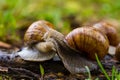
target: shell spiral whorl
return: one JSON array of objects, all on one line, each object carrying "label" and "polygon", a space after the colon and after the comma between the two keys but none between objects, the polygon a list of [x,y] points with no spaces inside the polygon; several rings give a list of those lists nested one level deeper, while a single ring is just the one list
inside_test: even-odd
[{"label": "shell spiral whorl", "polygon": [[50,23],[46,21],[42,20],[38,21],[37,21],[30,25],[30,26],[27,30],[24,36],[24,42],[27,46],[28,45],[38,42],[43,41],[42,37],[43,37],[47,30],[46,31],[46,27],[53,28],[53,25]]}]

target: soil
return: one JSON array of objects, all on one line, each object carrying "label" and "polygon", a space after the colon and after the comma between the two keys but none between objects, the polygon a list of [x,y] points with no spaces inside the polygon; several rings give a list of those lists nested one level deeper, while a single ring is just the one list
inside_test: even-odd
[{"label": "soil", "polygon": [[[0,75],[2,80],[84,80],[88,78],[88,73],[80,74],[73,74],[69,73],[60,60],[55,61],[55,60],[52,59],[44,62],[28,62],[28,63],[24,65],[18,64],[13,64],[1,62],[0,65],[1,66],[0,69]],[[106,55],[104,59],[104,60],[100,61],[102,62],[103,66],[107,72],[110,77],[112,73],[111,74],[112,70],[111,72],[113,65],[114,65],[119,72],[120,70],[120,62],[116,61],[113,56],[109,55]],[[102,72],[100,68],[96,69],[98,70],[91,71],[92,79],[93,80],[97,78],[99,78],[99,80],[107,80],[103,73]],[[42,75],[41,76],[40,69],[40,63],[43,67],[44,69],[44,74]]]}]

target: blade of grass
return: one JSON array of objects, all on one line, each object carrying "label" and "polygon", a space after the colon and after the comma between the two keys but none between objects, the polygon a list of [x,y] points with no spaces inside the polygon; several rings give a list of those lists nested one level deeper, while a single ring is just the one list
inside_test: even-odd
[{"label": "blade of grass", "polygon": [[114,79],[115,75],[115,72],[116,70],[114,65],[112,68],[112,80],[116,80]]},{"label": "blade of grass", "polygon": [[94,79],[97,80],[99,80],[99,78]]},{"label": "blade of grass", "polygon": [[95,54],[97,62],[102,71],[107,79],[108,80],[110,80],[110,78],[105,70],[102,65],[99,59],[98,58],[97,54]]},{"label": "blade of grass", "polygon": [[91,80],[91,74],[89,69],[88,66],[85,66],[86,69],[88,73],[89,78],[87,79],[84,80]]},{"label": "blade of grass", "polygon": [[115,74],[114,72],[115,78],[112,80],[120,80],[120,74],[118,70],[116,68],[115,70]]},{"label": "blade of grass", "polygon": [[44,76],[44,72],[45,74],[43,66],[40,64],[40,70],[41,76]]},{"label": "blade of grass", "polygon": [[117,73],[115,80],[120,80],[120,73]]}]

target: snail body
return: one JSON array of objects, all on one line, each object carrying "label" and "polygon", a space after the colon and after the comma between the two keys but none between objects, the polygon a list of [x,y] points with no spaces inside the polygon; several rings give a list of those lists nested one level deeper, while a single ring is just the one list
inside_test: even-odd
[{"label": "snail body", "polygon": [[48,52],[44,52],[40,51],[35,48],[32,48],[32,49],[28,47],[23,47],[21,51],[17,52],[18,55],[24,60],[29,61],[33,61],[38,62],[48,60],[52,58],[54,58],[52,57],[56,54],[52,51],[51,50],[48,54]]}]

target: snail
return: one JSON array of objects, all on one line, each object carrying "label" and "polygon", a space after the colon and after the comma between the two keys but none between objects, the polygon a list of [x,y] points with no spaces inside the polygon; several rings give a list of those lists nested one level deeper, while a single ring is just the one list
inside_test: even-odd
[{"label": "snail", "polygon": [[[72,31],[66,36],[65,36],[59,32],[50,28],[49,29],[49,30],[44,37],[45,40],[53,42],[55,45],[56,50],[58,55],[61,59],[63,63],[67,70],[74,74],[75,73],[81,73],[86,72],[85,66],[88,66],[90,70],[92,70],[97,69],[97,65],[95,64],[93,60],[95,60],[95,53],[98,54],[99,58],[102,59],[107,53],[109,47],[109,43],[107,38],[106,35],[103,34],[99,31],[92,27],[88,28],[87,27],[83,27],[81,28],[77,28]],[[79,47],[77,46],[81,46],[80,45],[84,47]],[[85,49],[86,46],[86,51]]]},{"label": "snail", "polygon": [[53,25],[52,24],[48,22],[43,20],[38,20],[40,21],[37,21],[30,25],[30,26],[27,30],[24,36],[24,38],[25,48],[24,46],[20,52],[18,52],[18,55],[23,59],[29,61],[43,61],[51,59],[55,54],[56,53],[54,47],[53,43],[49,42],[45,42],[43,38],[43,37],[46,32],[48,27],[51,28],[53,28]]},{"label": "snail", "polygon": [[93,25],[93,27],[99,30],[105,34],[106,34],[106,35],[108,39],[110,44],[109,48],[108,53],[112,55],[115,55],[116,47],[119,43],[120,41],[118,35],[118,31],[117,33],[116,27],[115,27],[111,24],[105,21],[104,21],[97,23]]},{"label": "snail", "polygon": [[119,42],[119,39],[117,31],[115,27],[113,26],[111,26],[113,25],[107,22],[100,22],[95,24],[94,23],[93,27],[99,30],[105,34],[106,34],[109,40],[110,45],[115,46],[117,46]]},{"label": "snail", "polygon": [[119,43],[116,48],[115,54],[115,58],[120,61],[120,43]]}]

